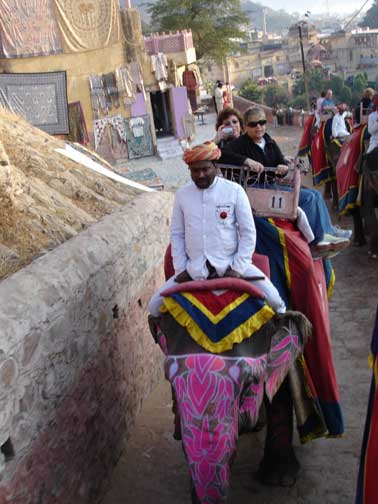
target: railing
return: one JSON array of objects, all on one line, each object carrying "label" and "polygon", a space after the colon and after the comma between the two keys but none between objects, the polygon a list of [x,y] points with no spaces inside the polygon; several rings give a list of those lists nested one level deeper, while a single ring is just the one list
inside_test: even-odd
[{"label": "railing", "polygon": [[194,49],[193,38],[191,30],[182,30],[175,33],[167,33],[163,32],[162,34],[154,33],[150,36],[144,37],[144,41],[147,53],[150,55],[157,54],[161,52],[166,54],[183,52],[189,49]]}]

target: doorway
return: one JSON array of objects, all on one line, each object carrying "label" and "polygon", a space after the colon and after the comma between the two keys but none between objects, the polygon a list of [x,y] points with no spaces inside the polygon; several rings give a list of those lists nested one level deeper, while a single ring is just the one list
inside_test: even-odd
[{"label": "doorway", "polygon": [[156,134],[156,136],[159,138],[173,135],[173,130],[171,118],[171,112],[169,100],[169,95],[168,91],[164,92],[160,91],[151,91],[150,95]]}]

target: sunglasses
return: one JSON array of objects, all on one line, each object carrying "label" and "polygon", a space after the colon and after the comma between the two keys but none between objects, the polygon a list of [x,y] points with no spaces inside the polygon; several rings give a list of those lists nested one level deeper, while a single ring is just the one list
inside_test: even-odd
[{"label": "sunglasses", "polygon": [[247,123],[247,126],[253,128],[257,127],[257,125],[263,126],[266,125],[267,121],[268,120],[260,120],[258,121],[252,121]]},{"label": "sunglasses", "polygon": [[239,122],[239,120],[237,119],[233,119],[235,120],[231,120],[227,122],[224,122],[223,125],[225,126],[231,126],[233,124],[238,124]]}]

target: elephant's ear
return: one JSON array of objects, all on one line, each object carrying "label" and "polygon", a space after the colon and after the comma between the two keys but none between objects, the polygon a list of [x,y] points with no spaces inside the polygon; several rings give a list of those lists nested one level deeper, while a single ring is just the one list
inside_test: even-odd
[{"label": "elephant's ear", "polygon": [[288,311],[281,315],[279,314],[275,316],[284,322],[282,323],[287,323],[289,320],[295,323],[300,334],[302,338],[303,344],[304,346],[310,341],[312,337],[313,327],[311,323],[304,314],[298,311]]}]

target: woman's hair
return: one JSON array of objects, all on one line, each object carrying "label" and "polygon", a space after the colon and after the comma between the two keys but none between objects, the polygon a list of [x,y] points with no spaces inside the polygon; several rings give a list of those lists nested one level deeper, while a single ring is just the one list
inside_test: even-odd
[{"label": "woman's hair", "polygon": [[218,114],[216,124],[216,131],[223,123],[223,122],[233,115],[237,117],[239,121],[240,125],[240,127],[243,131],[244,127],[244,122],[242,117],[240,113],[235,109],[231,107],[227,107],[224,109]]},{"label": "woman's hair", "polygon": [[262,108],[258,107],[254,106],[256,107],[252,107],[246,110],[243,117],[245,125],[248,121],[248,118],[252,116],[259,116],[264,118],[265,119],[266,119],[266,115],[265,112]]},{"label": "woman's hair", "polygon": [[375,92],[373,88],[367,87],[363,92],[363,98],[365,98],[371,100],[375,94]]},{"label": "woman's hair", "polygon": [[320,97],[323,98],[327,97],[326,96],[326,91],[322,90],[324,91],[321,91]]}]

